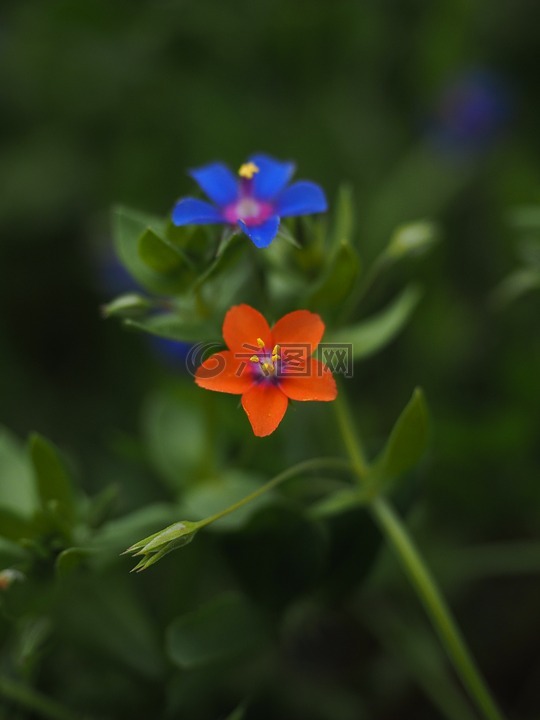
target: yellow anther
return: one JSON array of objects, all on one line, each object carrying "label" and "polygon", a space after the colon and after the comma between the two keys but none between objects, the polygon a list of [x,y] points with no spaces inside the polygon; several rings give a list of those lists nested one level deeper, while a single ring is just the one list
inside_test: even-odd
[{"label": "yellow anther", "polygon": [[256,164],[252,162],[248,162],[241,165],[239,169],[238,173],[240,177],[248,179],[252,179],[254,175],[259,172],[259,168]]},{"label": "yellow anther", "polygon": [[268,375],[274,372],[274,365],[269,362],[265,362],[261,364],[261,366],[265,374]]},{"label": "yellow anther", "polygon": [[250,361],[255,363],[259,363],[260,361],[259,357],[256,355],[254,355],[250,357]]},{"label": "yellow anther", "polygon": [[272,355],[274,355],[278,356],[280,352],[281,349],[279,344],[276,344],[273,349],[272,351]]},{"label": "yellow anther", "polygon": [[261,338],[257,338],[257,343],[258,345],[261,349],[265,347],[265,343],[264,342]]}]

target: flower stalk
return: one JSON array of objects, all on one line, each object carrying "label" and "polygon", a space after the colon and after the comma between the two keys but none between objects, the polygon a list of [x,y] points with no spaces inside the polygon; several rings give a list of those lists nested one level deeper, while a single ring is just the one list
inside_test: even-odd
[{"label": "flower stalk", "polygon": [[131,572],[139,572],[148,568],[170,552],[187,544],[193,540],[197,532],[207,526],[238,510],[289,479],[314,470],[333,469],[353,471],[350,463],[342,458],[314,458],[296,464],[283,471],[254,491],[235,503],[212,515],[199,521],[179,521],[135,543],[121,554],[128,554],[140,559],[137,565],[133,568]]},{"label": "flower stalk", "polygon": [[[404,570],[432,623],[459,677],[485,720],[504,720],[503,716],[491,694],[475,662],[443,596],[406,528],[387,500],[379,493],[374,493],[366,498],[366,505],[385,538],[396,554]],[[343,440],[359,483],[363,486],[370,483],[370,471],[359,436],[353,425],[352,417],[346,402],[344,393],[340,393],[334,405]]]}]

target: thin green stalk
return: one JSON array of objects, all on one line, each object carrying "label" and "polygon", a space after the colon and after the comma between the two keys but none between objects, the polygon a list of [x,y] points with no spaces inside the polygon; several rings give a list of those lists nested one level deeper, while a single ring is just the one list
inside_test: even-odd
[{"label": "thin green stalk", "polygon": [[368,476],[369,468],[366,459],[364,450],[354,426],[353,420],[342,387],[336,399],[333,404],[336,412],[339,425],[343,440],[355,471],[360,480],[364,480]]},{"label": "thin green stalk", "polygon": [[372,514],[387,540],[392,546],[434,626],[459,676],[486,720],[503,720],[503,717],[491,695],[489,690],[443,597],[401,520],[396,514],[391,506],[384,498],[379,496],[372,500],[369,505]]},{"label": "thin green stalk", "polygon": [[306,471],[329,468],[330,469],[352,470],[350,463],[340,458],[315,458],[309,460],[303,461],[283,471],[256,490],[223,510],[201,521],[199,525],[200,529],[234,512],[265,493],[273,489],[285,481]]},{"label": "thin green stalk", "polygon": [[[403,524],[390,505],[383,497],[375,495],[368,501],[367,505],[386,539],[396,552],[404,569],[444,646],[455,669],[476,705],[486,720],[504,720],[496,704],[472,657],[452,615],[436,584]],[[334,404],[343,440],[359,480],[363,485],[369,478],[369,467],[358,434],[355,430],[346,399],[342,391]]]},{"label": "thin green stalk", "polygon": [[32,711],[38,715],[49,720],[80,720],[80,716],[76,716],[62,706],[30,688],[5,677],[0,677],[0,695],[11,701]]}]

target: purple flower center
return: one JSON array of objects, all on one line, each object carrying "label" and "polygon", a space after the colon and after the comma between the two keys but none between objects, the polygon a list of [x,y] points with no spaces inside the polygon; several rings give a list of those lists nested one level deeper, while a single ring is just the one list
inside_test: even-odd
[{"label": "purple flower center", "polygon": [[284,363],[279,345],[275,345],[272,351],[265,347],[262,339],[257,340],[258,349],[256,353],[250,357],[251,372],[255,382],[270,382],[273,384],[279,384],[279,380]]},{"label": "purple flower center", "polygon": [[229,224],[236,225],[240,219],[248,226],[259,225],[266,221],[275,212],[271,203],[257,200],[250,196],[244,195],[234,202],[226,206],[223,211],[224,218]]}]

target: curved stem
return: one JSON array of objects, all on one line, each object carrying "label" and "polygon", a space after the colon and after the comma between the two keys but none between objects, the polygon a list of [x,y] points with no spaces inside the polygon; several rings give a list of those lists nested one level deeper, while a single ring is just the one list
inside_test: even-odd
[{"label": "curved stem", "polygon": [[442,642],[460,678],[486,719],[491,720],[502,720],[502,716],[483,679],[447,604],[402,522],[387,501],[380,496],[371,501],[369,508],[378,525],[396,553],[408,577],[416,591]]},{"label": "curved stem", "polygon": [[306,471],[329,468],[331,469],[352,470],[350,463],[340,458],[316,458],[303,461],[283,471],[256,490],[230,506],[219,512],[199,522],[199,527],[204,527],[239,509],[265,493],[276,487],[285,481]]},{"label": "curved stem", "polygon": [[[455,669],[472,698],[486,720],[504,720],[491,694],[469,651],[450,610],[405,527],[390,505],[383,497],[375,495],[366,504],[387,541],[392,546],[442,642]],[[358,434],[355,430],[349,408],[346,402],[345,394],[341,392],[334,404],[343,440],[360,483],[364,483],[369,480],[369,467]]]},{"label": "curved stem", "polygon": [[343,440],[355,471],[359,479],[363,480],[367,477],[369,470],[364,450],[358,434],[355,429],[351,414],[342,388],[340,390],[334,402],[334,407],[337,417]]}]

